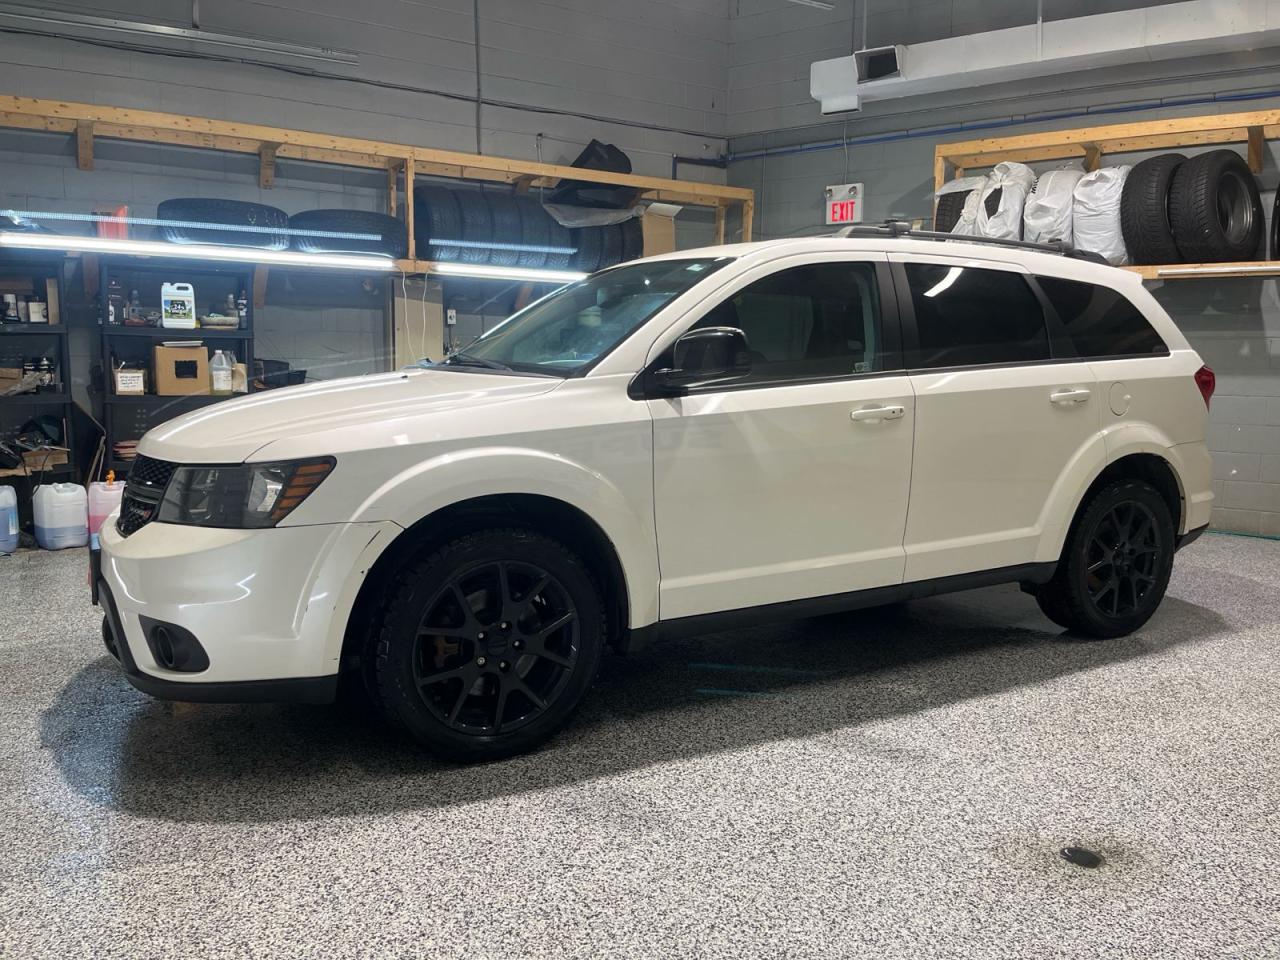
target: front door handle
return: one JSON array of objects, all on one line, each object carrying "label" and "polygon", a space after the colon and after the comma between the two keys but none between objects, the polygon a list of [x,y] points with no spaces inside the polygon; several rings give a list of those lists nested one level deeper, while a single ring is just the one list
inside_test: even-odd
[{"label": "front door handle", "polygon": [[886,406],[869,407],[853,410],[850,415],[853,422],[878,422],[882,420],[892,420],[902,418],[905,414],[905,407],[901,405],[890,405]]},{"label": "front door handle", "polygon": [[1091,391],[1083,388],[1066,388],[1052,393],[1049,398],[1051,402],[1061,405],[1073,405],[1083,403],[1087,401],[1091,395]]}]

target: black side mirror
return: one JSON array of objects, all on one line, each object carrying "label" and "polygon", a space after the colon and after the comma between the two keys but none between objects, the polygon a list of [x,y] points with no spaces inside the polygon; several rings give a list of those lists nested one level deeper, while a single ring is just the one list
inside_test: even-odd
[{"label": "black side mirror", "polygon": [[652,375],[653,383],[660,393],[679,395],[691,387],[742,379],[751,373],[752,364],[746,337],[743,331],[735,327],[709,327],[689,331],[677,340],[672,351],[672,366],[655,370]]}]

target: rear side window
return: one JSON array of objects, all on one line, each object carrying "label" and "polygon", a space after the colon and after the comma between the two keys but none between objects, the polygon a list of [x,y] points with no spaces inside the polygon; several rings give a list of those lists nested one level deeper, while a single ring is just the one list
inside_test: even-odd
[{"label": "rear side window", "polygon": [[1097,358],[1154,354],[1167,355],[1169,349],[1141,312],[1122,294],[1111,288],[1068,279],[1040,276],[1037,281],[1060,319],[1072,351],[1079,358]]},{"label": "rear side window", "polygon": [[913,305],[919,345],[907,362],[914,369],[1006,363],[1032,362],[1051,358],[1044,313],[1039,300],[1021,274],[1007,271],[923,263],[904,263]]}]

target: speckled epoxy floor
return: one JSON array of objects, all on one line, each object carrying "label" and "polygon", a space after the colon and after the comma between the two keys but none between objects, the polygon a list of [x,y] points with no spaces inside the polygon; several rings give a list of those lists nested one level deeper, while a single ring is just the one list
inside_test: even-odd
[{"label": "speckled epoxy floor", "polygon": [[[102,651],[80,551],[0,558],[0,957],[777,957],[1280,956],[1280,543],[1210,535],[1180,555],[1169,600],[1139,636],[1100,644],[1061,638],[1015,588],[997,588],[877,611],[662,646],[634,660],[613,660],[574,726],[539,754],[465,769],[439,765],[345,708],[164,705],[132,690]],[[1093,872],[1062,862],[1056,851],[1071,842],[1102,850],[1108,864]]]}]

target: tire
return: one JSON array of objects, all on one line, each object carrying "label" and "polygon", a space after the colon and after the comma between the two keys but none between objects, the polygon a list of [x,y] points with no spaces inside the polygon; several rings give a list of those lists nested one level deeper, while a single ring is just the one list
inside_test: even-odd
[{"label": "tire", "polygon": [[461,215],[454,193],[446,188],[430,185],[416,187],[414,194],[415,212],[415,236],[420,257],[425,251],[428,260],[450,262],[459,260],[460,248],[456,247],[431,243],[431,239],[444,240],[462,240],[462,228]]},{"label": "tire", "polygon": [[[550,231],[549,223],[550,217],[536,200],[527,196],[516,197],[521,223],[521,242],[528,246],[544,247],[549,245]],[[547,252],[543,251],[520,251],[518,265],[525,268],[542,268],[546,266]]]},{"label": "tire", "polygon": [[1280,189],[1277,189],[1273,203],[1272,217],[1269,234],[1269,259],[1275,259],[1280,258],[1280,211]]},{"label": "tire", "polygon": [[601,227],[602,249],[600,261],[600,268],[610,267],[620,263],[622,259],[622,248],[623,242],[620,224],[612,224]]},{"label": "tire", "polygon": [[[156,228],[160,237],[170,243],[227,245],[272,250],[285,250],[289,248],[288,216],[283,210],[254,202],[204,198],[177,198],[160,202],[157,208],[157,219],[181,222]],[[217,224],[227,228],[219,230]]]},{"label": "tire", "polygon": [[959,191],[945,194],[938,198],[936,207],[934,231],[950,233],[959,221],[966,199],[972,191]]},{"label": "tire", "polygon": [[605,639],[604,603],[599,588],[581,559],[555,540],[523,528],[496,528],[460,536],[402,570],[391,589],[376,639],[370,682],[383,714],[436,754],[459,761],[489,760],[524,752],[547,740],[568,721],[595,677]]},{"label": "tire", "polygon": [[[395,259],[405,258],[408,252],[407,231],[405,224],[396,218],[385,214],[364,211],[337,209],[319,209],[296,214],[288,220],[293,249],[304,252],[327,253],[367,253],[388,255]],[[377,239],[302,236],[292,232],[304,230],[377,235]]]},{"label": "tire", "polygon": [[602,251],[603,241],[602,230],[598,227],[584,227],[576,229],[572,232],[573,244],[578,248],[572,260],[574,269],[589,273],[599,270]]},{"label": "tire", "polygon": [[1158,608],[1167,588],[1174,558],[1176,533],[1168,505],[1156,489],[1142,480],[1119,480],[1094,493],[1076,514],[1054,577],[1036,592],[1040,608],[1050,619],[1076,633],[1097,638],[1125,636],[1142,626]]},{"label": "tire", "polygon": [[[493,226],[493,239],[494,243],[517,244],[522,243],[522,231],[519,211],[515,199],[511,196],[503,194],[486,194],[489,203]],[[519,259],[519,251],[512,249],[495,249],[491,252],[490,263],[494,265],[507,266],[515,266]]]},{"label": "tire", "polygon": [[1256,257],[1264,234],[1264,215],[1256,183],[1244,160],[1232,150],[1216,150],[1188,159],[1175,171],[1170,188],[1169,211],[1173,233],[1181,260],[1187,262],[1223,262],[1251,260]]},{"label": "tire", "polygon": [[493,222],[489,204],[485,196],[478,191],[460,190],[454,193],[460,212],[462,224],[462,240],[468,243],[483,245],[476,247],[464,247],[460,249],[459,258],[461,262],[473,264],[489,264],[492,250],[489,246],[494,239]]},{"label": "tire", "polygon": [[1120,206],[1121,227],[1126,249],[1131,261],[1136,264],[1165,264],[1181,262],[1181,253],[1175,241],[1169,217],[1170,186],[1177,171],[1186,160],[1182,154],[1170,153],[1148,158],[1133,166],[1123,185]]},{"label": "tire", "polygon": [[[574,246],[572,231],[558,222],[553,216],[547,213],[548,227],[548,246],[565,247],[566,251]],[[569,269],[574,255],[571,251],[561,253],[547,253],[545,265],[548,269]]]},{"label": "tire", "polygon": [[622,262],[628,262],[642,257],[644,244],[642,223],[639,217],[634,217],[620,224],[622,237],[622,249],[621,256]]}]

